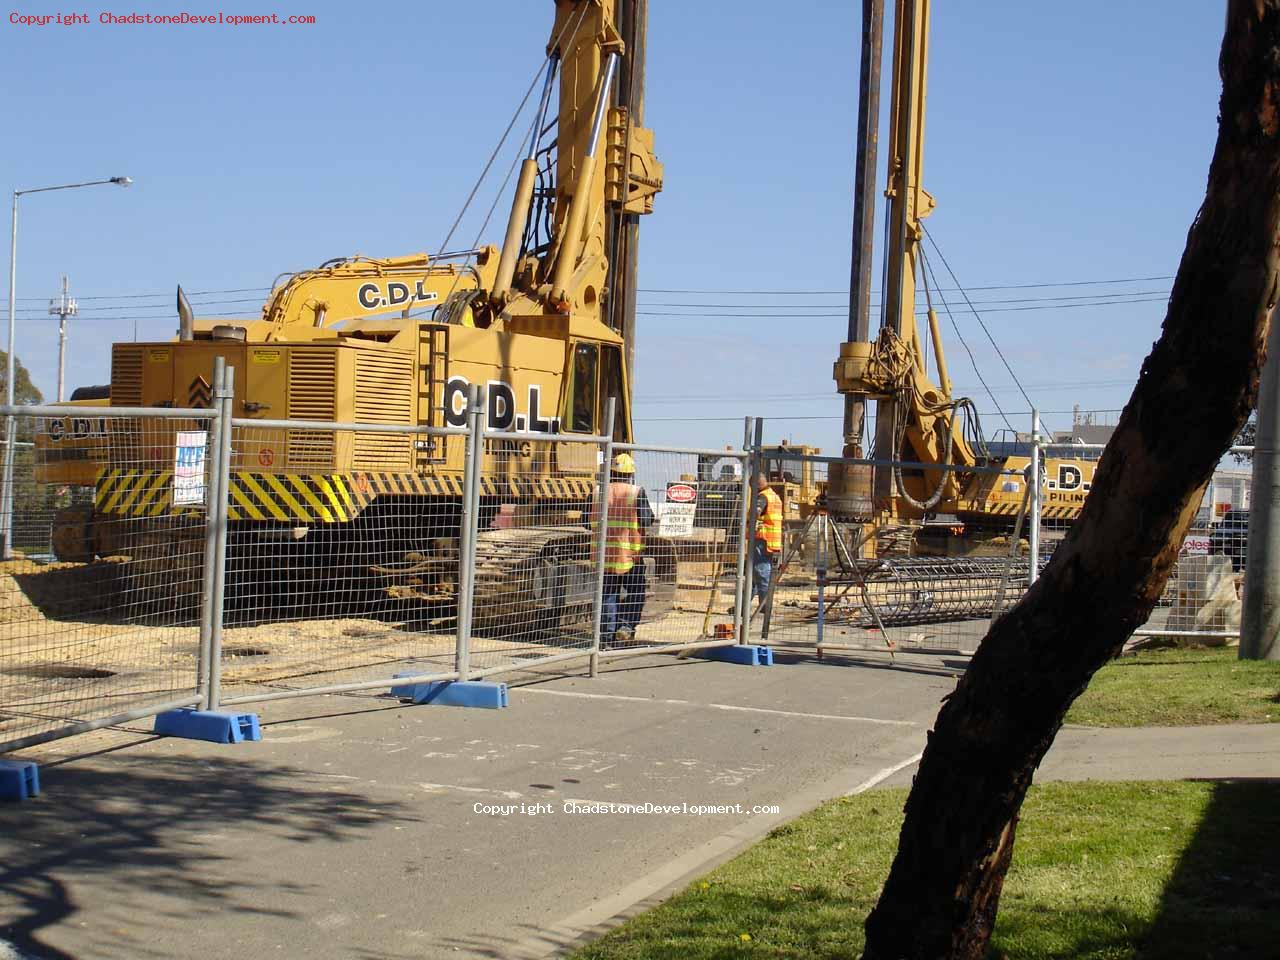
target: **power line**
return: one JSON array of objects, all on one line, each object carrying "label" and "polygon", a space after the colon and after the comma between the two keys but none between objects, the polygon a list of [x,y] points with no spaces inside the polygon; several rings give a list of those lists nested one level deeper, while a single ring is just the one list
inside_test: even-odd
[{"label": "power line", "polygon": [[[649,417],[633,418],[633,422],[640,423],[676,422],[693,423],[742,423],[745,417]],[[843,421],[842,415],[811,415],[809,416],[766,416],[762,417],[766,424],[776,422]],[[1076,410],[1058,410],[1056,411],[1040,411],[1041,417],[1074,415]],[[1078,411],[1082,413],[1104,414],[1109,413],[1122,413],[1120,408],[1114,409],[1091,409]],[[1030,416],[1031,410],[1025,411],[1008,411],[1012,415]]]},{"label": "power line", "polygon": [[[962,288],[947,259],[927,228],[921,224],[921,229],[936,253],[937,252],[954,284],[955,284],[991,344],[1004,367],[1018,388],[1029,407],[1034,409],[1035,405],[1022,386],[1004,354],[1001,350],[969,296],[968,292]],[[1013,310],[1025,310],[1033,308],[1009,308]],[[944,304],[947,299],[943,298]]]},{"label": "power line", "polygon": [[[718,312],[708,313],[693,311],[647,311],[637,310],[637,316],[670,317],[692,317],[734,319],[826,319],[847,317],[847,312],[819,313],[781,313],[777,312],[731,313]],[[1162,295],[1158,297],[1150,297],[1121,300],[1108,300],[1104,302],[1084,303],[1049,304],[1040,306],[998,307],[987,309],[984,313],[1020,312],[1050,310],[1061,310],[1088,307],[1103,307],[1141,303],[1167,302],[1167,296]],[[918,311],[914,316],[923,317],[928,313]]]},{"label": "power line", "polygon": [[[775,296],[848,296],[848,290],[715,290],[660,288],[639,288],[637,292],[649,294]],[[1109,279],[984,285],[968,287],[972,291],[989,291],[1111,285],[1141,282],[1169,281],[1175,278],[1171,275]],[[76,296],[78,301],[137,299],[173,299],[174,293],[170,291],[161,293],[132,293],[109,295]],[[188,296],[198,296],[243,293],[269,293],[273,287],[234,288],[188,291]],[[29,296],[16,298],[18,302],[34,302],[45,303],[50,297]],[[949,291],[958,292],[958,288],[941,288]]]},{"label": "power line", "polygon": [[[683,294],[696,295],[730,295],[734,294],[779,296],[816,295],[848,296],[848,290],[718,290],[651,288],[638,288],[638,293]],[[1159,276],[1135,277],[1107,280],[1090,280],[973,286],[967,289],[975,291],[1005,290],[1116,284],[1173,280],[1174,276]],[[960,288],[946,288],[952,292],[958,292]]]},{"label": "power line", "polygon": [[[734,319],[826,319],[847,317],[847,312],[831,312],[787,313],[771,312],[769,305],[716,305],[708,305],[707,309],[738,306],[755,311],[749,313],[727,312],[637,310],[637,316],[668,317],[690,317]],[[1167,295],[1162,293],[1157,296],[1135,296],[1130,299],[1110,299],[1093,302],[1058,303],[1057,298],[998,301],[985,302],[1043,304],[1038,306],[994,307],[986,309],[984,313],[1018,312],[1095,307],[1161,302],[1167,301]],[[174,311],[166,306],[146,304],[103,306],[80,311],[80,317],[100,317],[107,312],[126,311],[155,311],[150,313],[137,312],[137,316],[165,317],[174,315]],[[254,298],[223,300],[193,301],[193,306],[216,306],[246,303],[260,303]],[[45,311],[27,308],[16,312],[16,316],[31,319],[46,316]],[[925,311],[918,311],[915,315],[920,318],[928,315]],[[788,305],[785,309],[789,310],[805,308]],[[977,305],[985,301],[972,301]]]},{"label": "power line", "polygon": [[[834,390],[828,392],[762,395],[752,394],[702,394],[668,395],[652,398],[637,398],[634,402],[638,404],[662,404],[695,401],[742,401],[797,402],[803,400],[819,400],[837,396]],[[1133,387],[1136,379],[1056,381],[1027,385],[1029,389],[1058,390],[1094,387],[1100,388]],[[1014,390],[1018,387],[995,387],[997,392]],[[965,388],[957,385],[953,392],[965,392]]]},{"label": "power line", "polygon": [[[88,296],[77,296],[76,301],[134,299],[173,299],[175,295],[172,291],[165,293],[142,293]],[[253,292],[264,293],[269,292],[273,288],[265,287],[252,287],[250,288],[235,288],[219,290],[189,291],[188,297],[237,293],[249,293]],[[17,297],[17,302],[45,302],[50,297]]]},{"label": "power line", "polygon": [[[1160,290],[1144,290],[1113,293],[1044,297],[1010,298],[987,300],[973,300],[977,304],[1019,304],[1095,300],[1103,301],[1122,297],[1156,296],[1168,297],[1170,291]],[[659,302],[643,302],[643,307],[671,307],[708,309],[767,308],[773,305],[748,302],[742,303]],[[799,304],[788,302],[785,309],[829,309],[835,304],[825,303]],[[880,302],[872,301],[871,305],[873,309],[880,306]],[[935,292],[940,289],[934,286]]]}]

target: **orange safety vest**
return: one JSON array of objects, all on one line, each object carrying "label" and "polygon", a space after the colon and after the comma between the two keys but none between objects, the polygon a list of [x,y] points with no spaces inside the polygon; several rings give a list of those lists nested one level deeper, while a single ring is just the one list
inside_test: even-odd
[{"label": "orange safety vest", "polygon": [[766,502],[765,510],[757,518],[755,539],[764,541],[767,552],[775,554],[782,551],[782,534],[783,530],[782,503],[777,494],[770,488],[765,488],[761,493]]},{"label": "orange safety vest", "polygon": [[643,548],[643,535],[640,528],[637,506],[639,490],[634,484],[611,481],[608,493],[608,527],[605,550],[605,569],[607,573],[618,575],[630,572]]}]

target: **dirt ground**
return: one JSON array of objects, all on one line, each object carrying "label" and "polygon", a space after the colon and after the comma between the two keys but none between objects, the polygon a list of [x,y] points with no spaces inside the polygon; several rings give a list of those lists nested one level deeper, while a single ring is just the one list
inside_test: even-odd
[{"label": "dirt ground", "polygon": [[[70,722],[111,715],[141,704],[167,702],[193,693],[197,688],[200,631],[195,607],[174,598],[183,592],[126,578],[123,566],[106,560],[88,564],[41,564],[20,560],[0,564],[0,741]],[[453,669],[456,640],[452,621],[420,622],[352,616],[297,617],[223,628],[222,689],[226,698],[341,683],[386,679],[405,673],[446,673]],[[675,597],[675,610],[663,618],[641,624],[634,647],[695,641],[714,630],[715,623],[729,622],[733,598],[731,581],[722,580],[714,597],[709,593],[710,577],[682,581]],[[474,636],[470,662],[475,671],[522,665],[551,655],[590,648],[589,623],[566,623],[555,633],[533,637],[514,633]]]},{"label": "dirt ground", "polygon": [[[89,564],[39,564],[21,559],[0,565],[0,741],[72,721],[112,715],[141,704],[162,703],[192,695],[197,688],[200,629],[191,590],[132,576],[124,564],[102,561]],[[453,669],[455,641],[453,620],[419,621],[337,615],[331,606],[326,616],[276,616],[269,622],[228,626],[223,630],[223,697],[231,698],[345,683],[388,679],[402,673],[447,673]],[[833,605],[840,588],[829,586],[824,593],[823,627],[820,635],[813,572],[796,568],[777,585],[767,632],[762,615],[752,618],[751,640],[809,649],[881,649],[963,651],[975,649],[988,624],[987,616],[932,623],[925,617],[881,631],[870,617],[857,588]],[[639,625],[633,648],[692,643],[711,639],[718,625],[732,624],[733,576],[717,565],[681,562],[672,611]],[[538,636],[512,629],[472,637],[470,666],[478,671],[520,667],[557,654],[589,650],[590,623],[580,619]],[[875,606],[935,602],[926,590],[904,596],[900,586],[872,583],[869,589]],[[939,597],[951,588],[938,585]]]}]

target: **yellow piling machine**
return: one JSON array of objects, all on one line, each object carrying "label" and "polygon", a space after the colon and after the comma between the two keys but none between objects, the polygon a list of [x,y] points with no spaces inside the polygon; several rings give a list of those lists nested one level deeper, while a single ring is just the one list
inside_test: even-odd
[{"label": "yellow piling machine", "polygon": [[[888,132],[884,283],[879,334],[871,338],[869,317],[874,233],[880,54],[884,0],[865,0],[849,337],[833,367],[837,390],[845,397],[844,456],[866,457],[864,430],[866,402],[876,402],[875,432],[870,451],[876,459],[927,465],[895,468],[844,467],[832,470],[827,495],[833,513],[850,521],[874,523],[879,535],[915,530],[917,544],[923,527],[935,533],[933,550],[962,555],[987,536],[1009,530],[1024,501],[1030,457],[987,444],[972,399],[954,396],[923,249],[924,221],[935,209],[935,199],[922,185],[930,0],[896,0]],[[1048,458],[1042,485],[1043,516],[1050,522],[1068,522],[1078,515],[1093,478],[1094,461]],[[929,347],[916,320],[923,290]],[[974,467],[996,467],[1019,472],[1016,476],[966,471]],[[934,363],[931,377],[926,358],[931,346]],[[928,465],[945,465],[956,469],[929,469]]]},{"label": "yellow piling machine", "polygon": [[[179,289],[179,333],[175,341],[113,345],[109,402],[114,406],[207,406],[215,357],[235,368],[234,416],[277,424],[239,431],[230,484],[231,557],[243,558],[228,599],[257,590],[282,571],[253,567],[243,557],[280,555],[251,547],[258,542],[293,543],[288,578],[315,586],[356,582],[364,594],[446,600],[451,594],[464,465],[461,438],[429,440],[411,435],[286,427],[280,420],[438,427],[465,425],[469,386],[488,389],[488,428],[520,437],[488,444],[482,468],[483,530],[478,544],[477,609],[502,607],[507,616],[554,620],[573,600],[562,595],[588,574],[585,528],[567,523],[590,502],[598,468],[594,447],[541,439],[550,434],[599,435],[607,401],[616,400],[615,440],[632,441],[631,386],[638,223],[662,187],[664,173],[643,120],[647,0],[557,0],[543,84],[502,246],[388,258],[345,257],[278,280],[258,319],[197,320]],[[168,538],[182,520],[171,494],[172,423],[107,421],[106,458],[96,473],[93,509],[69,516],[57,541],[66,560],[139,552],[139,542]],[[655,549],[655,581],[674,583],[674,562]],[[486,529],[499,513],[515,518],[509,529]]]}]

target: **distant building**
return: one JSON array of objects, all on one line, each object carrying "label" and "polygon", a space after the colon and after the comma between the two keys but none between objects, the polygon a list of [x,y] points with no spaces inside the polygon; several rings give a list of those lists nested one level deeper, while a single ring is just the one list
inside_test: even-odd
[{"label": "distant building", "polygon": [[1060,443],[1106,444],[1115,430],[1115,424],[1100,423],[1099,411],[1083,411],[1077,404],[1073,410],[1073,427],[1067,431],[1057,431],[1053,433],[1053,442]]},{"label": "distant building", "polygon": [[1250,510],[1252,473],[1250,467],[1239,468],[1222,468],[1215,472],[1207,488],[1195,521],[1197,525],[1204,525],[1218,521],[1230,510]]}]

